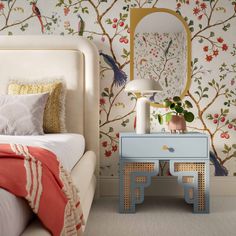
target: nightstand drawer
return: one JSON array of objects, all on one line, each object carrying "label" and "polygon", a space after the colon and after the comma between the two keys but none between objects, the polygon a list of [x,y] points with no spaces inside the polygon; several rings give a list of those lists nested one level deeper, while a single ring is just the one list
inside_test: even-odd
[{"label": "nightstand drawer", "polygon": [[187,137],[177,137],[179,138],[173,137],[174,138],[168,137],[126,137],[121,137],[121,158],[144,158],[148,157],[157,158],[190,158],[208,158],[208,143],[207,138],[201,137],[193,137],[195,138]]}]

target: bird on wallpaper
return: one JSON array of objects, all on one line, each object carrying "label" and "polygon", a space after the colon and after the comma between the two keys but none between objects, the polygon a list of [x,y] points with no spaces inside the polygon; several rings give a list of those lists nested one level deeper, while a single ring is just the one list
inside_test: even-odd
[{"label": "bird on wallpaper", "polygon": [[113,71],[114,73],[114,84],[117,86],[121,86],[125,85],[126,81],[127,81],[127,77],[126,73],[119,68],[113,58],[110,56],[101,52],[100,53],[100,54],[103,58],[104,60],[110,67]]},{"label": "bird on wallpaper", "polygon": [[35,1],[34,3],[33,1],[32,6],[32,10],[33,12],[37,17],[40,23],[41,27],[41,30],[43,34],[44,32],[44,26],[42,20],[40,11],[37,6]]},{"label": "bird on wallpaper", "polygon": [[83,36],[85,26],[85,22],[84,21],[80,15],[78,15],[79,20],[78,25],[78,34],[79,36]]},{"label": "bird on wallpaper", "polygon": [[168,53],[171,46],[173,42],[171,38],[171,40],[169,42],[167,47],[164,53],[165,55],[166,57]]},{"label": "bird on wallpaper", "polygon": [[225,167],[221,165],[217,159],[215,154],[211,151],[210,152],[210,159],[213,164],[215,168],[215,172],[214,175],[217,176],[228,176],[228,171]]}]

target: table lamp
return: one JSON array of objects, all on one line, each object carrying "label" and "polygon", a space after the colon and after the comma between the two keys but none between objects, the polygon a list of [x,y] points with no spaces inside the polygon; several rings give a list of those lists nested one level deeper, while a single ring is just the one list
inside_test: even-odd
[{"label": "table lamp", "polygon": [[159,92],[163,90],[161,86],[158,81],[147,79],[136,79],[131,81],[126,84],[125,89],[126,92],[139,93],[141,94],[141,96],[137,98],[136,113],[136,133],[139,134],[143,134],[150,133],[150,101],[144,96],[147,95],[151,95],[154,93]]}]

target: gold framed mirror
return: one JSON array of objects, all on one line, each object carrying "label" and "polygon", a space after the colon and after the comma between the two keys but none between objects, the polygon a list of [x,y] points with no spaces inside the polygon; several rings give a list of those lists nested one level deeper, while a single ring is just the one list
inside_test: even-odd
[{"label": "gold framed mirror", "polygon": [[161,84],[163,91],[154,94],[150,97],[151,105],[158,107],[163,107],[162,103],[165,98],[177,96],[184,97],[189,89],[191,82],[191,33],[187,24],[183,17],[174,11],[163,8],[132,8],[130,17],[130,79],[151,79],[156,80]]}]

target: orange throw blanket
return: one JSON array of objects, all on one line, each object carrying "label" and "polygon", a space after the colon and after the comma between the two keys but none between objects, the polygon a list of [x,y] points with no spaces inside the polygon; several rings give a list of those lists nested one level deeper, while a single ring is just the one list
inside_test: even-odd
[{"label": "orange throw blanket", "polygon": [[33,211],[38,217],[46,228],[55,236],[64,235],[82,235],[83,215],[81,209],[77,190],[73,185],[70,175],[65,171],[53,153],[45,149],[37,147],[31,147],[15,144],[0,144],[0,187],[5,189],[15,195],[26,199]]}]

